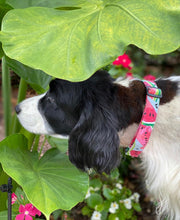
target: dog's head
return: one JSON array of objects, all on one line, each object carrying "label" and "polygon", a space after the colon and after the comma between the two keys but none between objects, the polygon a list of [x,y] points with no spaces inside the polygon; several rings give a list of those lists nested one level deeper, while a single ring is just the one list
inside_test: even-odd
[{"label": "dog's head", "polygon": [[71,162],[81,169],[94,168],[99,172],[110,172],[110,170],[118,165],[120,159],[119,148],[120,143],[118,134],[119,126],[118,117],[116,113],[117,109],[117,96],[114,95],[117,93],[117,86],[113,83],[113,79],[108,74],[103,71],[97,71],[92,77],[85,81],[75,83],[63,80],[56,79],[51,82],[49,91],[45,94],[28,99],[16,106],[16,111],[21,124],[28,130],[33,133],[55,135],[69,136],[69,157]]}]

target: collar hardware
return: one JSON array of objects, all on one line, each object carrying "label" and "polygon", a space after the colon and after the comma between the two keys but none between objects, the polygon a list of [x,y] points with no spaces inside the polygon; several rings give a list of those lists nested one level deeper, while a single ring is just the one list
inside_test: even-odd
[{"label": "collar hardware", "polygon": [[153,87],[154,86],[146,86],[146,89],[147,95],[153,97],[158,98],[162,98],[162,93],[161,89]]}]

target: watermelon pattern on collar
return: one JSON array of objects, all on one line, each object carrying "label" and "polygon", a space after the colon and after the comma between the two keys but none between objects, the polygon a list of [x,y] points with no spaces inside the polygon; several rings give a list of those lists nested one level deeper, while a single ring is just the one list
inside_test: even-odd
[{"label": "watermelon pattern on collar", "polygon": [[161,96],[162,98],[162,93],[161,89],[158,88],[155,82],[148,81],[146,80],[141,81],[143,82],[146,88],[147,93],[146,98],[146,102],[143,114],[141,120],[140,124],[136,133],[136,134],[132,140],[130,145],[126,154],[133,157],[137,157],[141,154],[143,150],[146,146],[149,140],[155,123],[157,116],[158,109],[160,101]]}]

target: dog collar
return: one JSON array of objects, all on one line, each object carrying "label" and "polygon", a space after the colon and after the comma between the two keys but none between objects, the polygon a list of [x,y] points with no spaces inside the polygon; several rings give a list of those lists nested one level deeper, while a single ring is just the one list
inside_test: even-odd
[{"label": "dog collar", "polygon": [[146,102],[143,114],[141,120],[140,124],[136,133],[136,134],[132,140],[130,145],[126,154],[131,156],[134,157],[138,157],[141,153],[147,144],[150,138],[156,119],[157,115],[158,108],[159,106],[161,96],[162,98],[162,93],[161,89],[158,88],[155,82],[151,82],[146,80],[142,80],[146,88],[146,93],[147,91],[146,98]]}]

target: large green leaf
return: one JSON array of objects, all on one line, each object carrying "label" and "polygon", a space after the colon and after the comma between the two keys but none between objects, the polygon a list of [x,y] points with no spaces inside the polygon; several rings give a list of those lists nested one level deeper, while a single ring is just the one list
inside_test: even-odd
[{"label": "large green leaf", "polygon": [[42,93],[46,91],[50,81],[51,81],[52,77],[43,72],[43,71],[31,68],[15,60],[11,59],[7,57],[6,56],[6,61],[8,65],[15,73],[21,77],[33,87],[37,91],[40,93]]},{"label": "large green leaf", "polygon": [[78,6],[83,5],[88,1],[84,0],[62,0],[64,1],[60,0],[30,0],[32,1],[26,0],[10,0],[5,1],[14,8],[25,8],[34,6],[45,7],[57,8],[58,7],[80,7]]},{"label": "large green leaf", "polygon": [[0,25],[1,27],[1,22],[4,15],[11,9],[13,8],[4,2],[6,1],[4,0],[0,0]]},{"label": "large green leaf", "polygon": [[125,49],[129,44],[133,44],[143,49],[148,53],[153,54],[161,54],[170,52],[178,48],[180,44],[180,30],[179,26],[180,14],[180,2],[176,1],[154,0],[149,1],[143,0],[103,0],[96,0],[92,1],[87,1],[86,5],[79,9],[66,11],[49,8],[45,8],[35,7],[23,9],[15,9],[7,13],[3,20],[2,30],[0,37],[6,55],[36,69],[40,69],[53,76],[74,81],[80,81],[87,78],[100,68],[112,62],[118,55],[122,54]]},{"label": "large green leaf", "polygon": [[[0,214],[0,220],[4,220],[8,219],[8,210],[4,211],[1,211]],[[13,213],[12,214],[12,219],[14,220],[17,214]]]},{"label": "large green leaf", "polygon": [[85,173],[81,172],[74,167],[69,161],[66,155],[60,153],[58,149],[54,148],[46,152],[44,156],[39,160],[37,152],[31,152],[27,150],[27,142],[23,135],[18,134],[10,136],[0,143],[0,160],[2,164],[4,171],[14,179],[20,185],[21,185],[28,198],[31,203],[41,211],[48,217],[50,213],[57,209],[69,210],[80,201],[84,198],[88,188],[88,177]]}]

